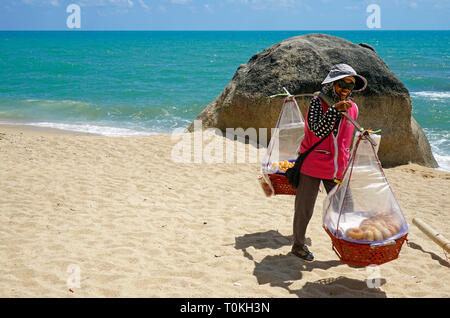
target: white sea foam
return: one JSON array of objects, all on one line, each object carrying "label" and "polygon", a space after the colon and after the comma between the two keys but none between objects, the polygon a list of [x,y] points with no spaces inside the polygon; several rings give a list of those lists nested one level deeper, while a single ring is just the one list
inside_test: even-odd
[{"label": "white sea foam", "polygon": [[26,123],[26,125],[58,129],[77,132],[94,134],[98,135],[107,136],[119,137],[136,136],[143,136],[159,134],[155,132],[141,131],[125,128],[113,127],[109,126],[105,126],[86,124],[71,124],[61,123],[41,122],[36,123]]},{"label": "white sea foam", "polygon": [[439,166],[439,168],[437,169],[445,171],[450,172],[450,156],[443,156],[433,153],[435,154],[433,154]]},{"label": "white sea foam", "polygon": [[429,141],[430,145],[433,155],[437,162],[440,170],[450,171],[450,130],[440,130],[428,128],[423,128],[424,131]]},{"label": "white sea foam", "polygon": [[433,99],[443,99],[450,98],[450,92],[429,91],[420,91],[418,92],[411,92],[410,96],[411,95],[413,97],[420,97]]}]

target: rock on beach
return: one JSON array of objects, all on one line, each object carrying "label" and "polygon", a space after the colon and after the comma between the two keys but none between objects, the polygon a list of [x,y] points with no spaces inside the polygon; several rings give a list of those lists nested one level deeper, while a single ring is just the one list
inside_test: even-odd
[{"label": "rock on beach", "polygon": [[[282,98],[269,98],[269,96],[283,92],[285,86],[291,94],[311,94],[321,89],[321,83],[333,65],[343,63],[351,65],[356,71],[367,79],[368,85],[366,90],[352,94],[352,98],[360,108],[358,121],[363,127],[382,130],[382,137],[378,154],[383,167],[391,167],[404,164],[413,163],[434,168],[438,165],[431,151],[430,145],[422,129],[412,115],[412,103],[408,90],[371,46],[364,43],[356,44],[344,39],[329,35],[314,33],[290,38],[275,44],[252,56],[248,62],[239,66],[232,79],[219,96],[213,101],[197,116],[196,120],[202,120],[202,128],[217,128],[224,132],[228,128],[255,128],[257,132],[262,128],[266,128],[270,139],[270,129],[275,127],[282,104]],[[311,97],[307,96],[296,98],[304,116]],[[192,123],[187,129],[192,132],[194,127]],[[259,140],[263,145],[269,141]]]}]

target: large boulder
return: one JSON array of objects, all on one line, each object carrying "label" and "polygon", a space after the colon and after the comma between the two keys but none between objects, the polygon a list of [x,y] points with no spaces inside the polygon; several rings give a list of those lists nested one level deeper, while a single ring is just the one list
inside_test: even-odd
[{"label": "large boulder", "polygon": [[[383,166],[388,167],[412,162],[429,167],[438,167],[425,134],[412,116],[412,105],[408,90],[377,54],[373,48],[366,44],[355,44],[340,38],[324,34],[308,34],[287,39],[278,43],[251,57],[247,64],[240,65],[232,79],[220,95],[199,114],[196,120],[202,120],[203,128],[217,128],[225,132],[226,128],[256,128],[266,128],[270,139],[270,128],[275,127],[281,107],[282,99],[268,97],[274,94],[283,93],[283,86],[293,95],[316,92],[321,89],[321,83],[333,65],[340,63],[347,63],[368,80],[368,86],[365,91],[353,94],[352,98],[360,108],[358,122],[364,127],[374,129],[382,129],[382,137],[378,154]],[[310,97],[297,97],[303,115],[305,116]],[[187,130],[192,131],[194,127],[192,123]]]}]

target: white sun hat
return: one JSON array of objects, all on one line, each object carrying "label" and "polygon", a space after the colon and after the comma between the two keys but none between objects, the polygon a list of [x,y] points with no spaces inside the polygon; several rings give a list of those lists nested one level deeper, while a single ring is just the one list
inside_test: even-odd
[{"label": "white sun hat", "polygon": [[355,78],[355,86],[353,92],[361,91],[365,89],[367,85],[367,80],[362,76],[357,74],[355,70],[350,66],[346,64],[343,63],[334,65],[323,82],[321,84],[325,84],[333,82],[346,77],[351,76]]}]

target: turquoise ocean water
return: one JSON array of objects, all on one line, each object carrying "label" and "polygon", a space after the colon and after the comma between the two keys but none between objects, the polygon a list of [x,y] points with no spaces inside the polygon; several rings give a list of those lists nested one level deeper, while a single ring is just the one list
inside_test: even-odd
[{"label": "turquoise ocean water", "polygon": [[[191,123],[202,109],[218,96],[231,79],[239,65],[248,61],[252,55],[286,38],[314,32],[310,31],[197,31],[87,32],[43,32],[1,31],[0,39],[0,122],[21,123],[115,136],[145,135],[170,132],[175,128],[184,127]],[[392,70],[410,91],[413,104],[413,115],[424,130],[430,142],[435,157],[442,169],[450,170],[450,31],[372,31],[317,31],[344,38],[355,43],[363,42],[372,45]]]}]

